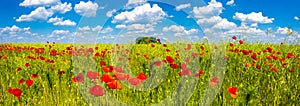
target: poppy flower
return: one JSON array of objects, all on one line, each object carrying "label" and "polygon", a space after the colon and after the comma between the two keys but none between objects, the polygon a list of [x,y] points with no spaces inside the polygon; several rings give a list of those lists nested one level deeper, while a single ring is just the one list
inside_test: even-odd
[{"label": "poppy flower", "polygon": [[236,87],[231,87],[227,88],[227,90],[232,98],[236,98],[239,93],[238,91],[237,93],[238,88]]},{"label": "poppy flower", "polygon": [[32,74],[32,78],[38,78],[38,75],[36,74]]},{"label": "poppy flower", "polygon": [[50,52],[50,56],[56,56],[57,55],[57,51],[55,50],[51,50]]},{"label": "poppy flower", "polygon": [[170,49],[166,49],[166,52],[170,52]]},{"label": "poppy flower", "polygon": [[128,80],[131,85],[135,86],[139,86],[142,82],[143,81],[137,78],[132,78]]},{"label": "poppy flower", "polygon": [[114,78],[115,76],[118,80],[123,81],[128,80],[129,76],[129,75],[122,73],[118,73],[118,72],[114,74]]},{"label": "poppy flower", "polygon": [[163,44],[164,47],[167,47],[167,44]]},{"label": "poppy flower", "polygon": [[106,72],[112,72],[113,71],[113,67],[111,66],[102,66],[103,71]]},{"label": "poppy flower", "polygon": [[79,75],[73,77],[72,80],[74,82],[84,82],[84,78],[82,73],[77,74]]},{"label": "poppy flower", "polygon": [[28,67],[31,65],[28,63],[26,63],[25,66]]},{"label": "poppy flower", "polygon": [[100,75],[96,72],[89,72],[91,71],[87,72],[87,75],[90,80],[97,79],[99,76]]},{"label": "poppy flower", "polygon": [[153,44],[151,44],[151,47],[155,47],[155,45]]},{"label": "poppy flower", "polygon": [[58,72],[58,74],[59,76],[66,73],[65,72],[65,71],[62,70]]},{"label": "poppy flower", "polygon": [[233,46],[235,45],[232,43],[230,43],[231,48]]},{"label": "poppy flower", "polygon": [[275,72],[279,71],[275,68],[272,68],[270,69],[274,72]]},{"label": "poppy flower", "polygon": [[200,46],[201,50],[203,51],[205,49],[204,46]]},{"label": "poppy flower", "polygon": [[170,67],[174,69],[177,69],[178,67],[178,65],[176,64],[170,64]]},{"label": "poppy flower", "polygon": [[186,60],[186,62],[190,62],[190,58],[186,58],[185,62]]},{"label": "poppy flower", "polygon": [[166,59],[168,63],[172,64],[175,60],[170,56],[166,56]]},{"label": "poppy flower", "polygon": [[293,54],[292,53],[288,53],[286,57],[287,58],[293,58]]},{"label": "poppy flower", "polygon": [[29,79],[27,80],[26,81],[26,85],[30,88],[34,83],[34,81]]},{"label": "poppy flower", "polygon": [[19,79],[19,84],[22,84],[26,81],[22,79],[20,81]]},{"label": "poppy flower", "polygon": [[191,70],[187,69],[184,70],[178,73],[180,76],[188,76],[192,74]]},{"label": "poppy flower", "polygon": [[292,68],[288,71],[290,72],[294,72],[294,69]]},{"label": "poppy flower", "polygon": [[21,71],[23,69],[19,67],[18,69],[17,67],[17,71]]},{"label": "poppy flower", "polygon": [[113,70],[117,71],[115,72],[123,73],[124,72],[122,68],[117,66],[116,66],[112,68],[114,69]]},{"label": "poppy flower", "polygon": [[114,81],[109,82],[106,84],[108,88],[115,89],[121,89],[122,88],[120,83],[116,80],[112,80]]},{"label": "poppy flower", "polygon": [[210,81],[210,85],[213,86],[217,86],[218,81],[219,83],[218,77],[213,77]]},{"label": "poppy flower", "polygon": [[12,94],[19,99],[20,99],[20,98],[22,94],[22,90],[18,88],[8,88],[8,92],[11,94]]},{"label": "poppy flower", "polygon": [[200,76],[204,74],[205,73],[201,70],[198,70],[197,74],[196,72],[194,76],[200,78]]},{"label": "poppy flower", "polygon": [[259,65],[256,66],[257,69],[261,69],[261,66]]},{"label": "poppy flower", "polygon": [[102,83],[103,82],[107,82],[105,83],[113,81],[114,79],[111,75],[107,74],[103,74],[101,78]]},{"label": "poppy flower", "polygon": [[157,61],[152,63],[153,65],[158,67],[162,65],[162,62],[161,61]]},{"label": "poppy flower", "polygon": [[235,40],[238,38],[235,36],[233,36],[232,39]]},{"label": "poppy flower", "polygon": [[103,66],[107,64],[103,61],[100,61],[100,66]]},{"label": "poppy flower", "polygon": [[136,77],[141,80],[143,81],[148,79],[147,78],[147,77],[144,73],[140,72],[140,74]]},{"label": "poppy flower", "polygon": [[242,44],[243,44],[243,40],[239,40],[239,43]]},{"label": "poppy flower", "polygon": [[157,38],[157,42],[161,42],[160,38]]},{"label": "poppy flower", "polygon": [[102,86],[96,85],[90,88],[89,89],[90,94],[96,97],[101,96],[103,96],[105,93],[104,88],[100,87]]}]

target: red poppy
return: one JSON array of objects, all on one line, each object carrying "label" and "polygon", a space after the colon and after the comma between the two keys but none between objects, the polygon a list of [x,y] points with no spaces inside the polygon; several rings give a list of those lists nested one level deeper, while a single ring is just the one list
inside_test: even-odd
[{"label": "red poppy", "polygon": [[22,78],[20,81],[19,79],[19,84],[23,84],[25,82]]},{"label": "red poppy", "polygon": [[166,59],[168,63],[172,64],[175,60],[170,56],[166,56]]},{"label": "red poppy", "polygon": [[274,72],[275,72],[279,71],[275,68],[272,68],[270,69]]},{"label": "red poppy", "polygon": [[185,62],[186,60],[186,62],[190,62],[190,58],[186,58]]},{"label": "red poppy", "polygon": [[30,88],[34,83],[34,81],[29,79],[27,80],[26,81],[26,85]]},{"label": "red poppy", "polygon": [[153,65],[158,67],[162,65],[162,62],[160,61],[155,61],[157,62],[153,62]]},{"label": "red poppy", "polygon": [[106,72],[112,72],[113,71],[113,67],[111,66],[102,66],[103,71]]},{"label": "red poppy", "polygon": [[237,93],[238,88],[236,87],[231,87],[227,88],[227,90],[232,98],[236,98],[239,93],[238,91]]},{"label": "red poppy", "polygon": [[185,63],[181,63],[180,67],[181,65],[181,69],[186,69],[186,64]]},{"label": "red poppy", "polygon": [[286,57],[287,58],[293,58],[293,54],[292,53],[288,53]]},{"label": "red poppy", "polygon": [[129,75],[122,73],[117,73],[119,72],[115,73],[114,75],[118,80],[123,81],[128,80],[129,76]]},{"label": "red poppy", "polygon": [[62,70],[58,72],[58,75],[66,74],[64,73],[66,72]]},{"label": "red poppy", "polygon": [[113,81],[114,79],[111,75],[107,74],[103,74],[101,78],[102,83],[103,82],[107,82],[105,83]]},{"label": "red poppy", "polygon": [[36,74],[32,74],[32,78],[38,78],[38,75]]},{"label": "red poppy", "polygon": [[242,44],[243,44],[243,40],[239,40],[239,43]]},{"label": "red poppy", "polygon": [[219,83],[218,77],[213,77],[210,81],[210,85],[213,86],[217,86],[218,81]]},{"label": "red poppy", "polygon": [[104,88],[100,87],[102,86],[96,85],[92,87],[89,89],[90,94],[96,97],[101,96],[103,96],[105,93]]},{"label": "red poppy", "polygon": [[117,71],[115,72],[123,73],[124,72],[122,68],[117,66],[116,66],[112,68],[114,69],[113,70]]},{"label": "red poppy", "polygon": [[235,40],[238,38],[235,36],[233,36],[232,39]]},{"label": "red poppy", "polygon": [[96,72],[89,72],[91,71],[87,72],[87,75],[90,80],[97,79],[99,76],[100,75]]},{"label": "red poppy", "polygon": [[170,49],[166,49],[166,52],[170,52]]},{"label": "red poppy", "polygon": [[137,78],[132,78],[128,80],[131,85],[135,86],[139,86],[142,82],[143,81]]},{"label": "red poppy", "polygon": [[147,80],[147,76],[142,72],[140,72],[140,74],[136,77],[141,80],[143,80],[141,81]]},{"label": "red poppy", "polygon": [[23,69],[19,67],[18,69],[17,67],[17,71],[21,71]]},{"label": "red poppy", "polygon": [[31,65],[28,63],[26,63],[25,66],[28,67]]},{"label": "red poppy", "polygon": [[178,65],[176,64],[170,64],[170,67],[174,69],[177,69],[178,67]]},{"label": "red poppy", "polygon": [[204,50],[204,46],[200,46],[201,50],[203,51]]},{"label": "red poppy", "polygon": [[160,38],[157,38],[157,42],[161,42]]},{"label": "red poppy", "polygon": [[261,69],[261,66],[259,65],[256,66],[257,69]]},{"label": "red poppy", "polygon": [[257,60],[257,54],[255,53],[253,53],[251,57],[252,59]]},{"label": "red poppy", "polygon": [[164,47],[167,47],[167,44],[163,44]]},{"label": "red poppy", "polygon": [[120,83],[116,80],[112,80],[114,81],[109,82],[106,84],[108,88],[115,89],[121,89],[122,88]]},{"label": "red poppy", "polygon": [[72,80],[74,82],[82,82],[83,83],[84,82],[84,78],[82,73],[77,74],[79,75],[73,77]]},{"label": "red poppy", "polygon": [[177,74],[181,75],[179,76],[188,76],[192,74],[191,70],[187,69],[185,69]]},{"label": "red poppy", "polygon": [[232,43],[230,43],[231,48],[233,46],[235,45]]},{"label": "red poppy", "polygon": [[155,47],[155,45],[153,44],[151,44],[151,47]]},{"label": "red poppy", "polygon": [[294,69],[292,68],[288,71],[290,72],[294,72]]},{"label": "red poppy", "polygon": [[19,99],[20,99],[20,98],[22,94],[22,90],[18,88],[8,88],[8,92],[11,94],[12,94]]},{"label": "red poppy", "polygon": [[272,48],[271,47],[267,47],[268,52],[271,53],[272,52]]},{"label": "red poppy", "polygon": [[56,56],[57,55],[57,51],[55,50],[51,50],[50,52],[50,56]]},{"label": "red poppy", "polygon": [[100,66],[103,66],[107,64],[105,62],[101,60],[100,62]]},{"label": "red poppy", "polygon": [[196,72],[194,76],[200,78],[200,76],[204,74],[205,73],[201,70],[198,70],[197,74]]}]

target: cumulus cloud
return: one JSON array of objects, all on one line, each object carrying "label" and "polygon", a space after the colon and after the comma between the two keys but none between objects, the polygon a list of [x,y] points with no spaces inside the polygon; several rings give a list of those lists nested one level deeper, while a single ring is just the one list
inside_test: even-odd
[{"label": "cumulus cloud", "polygon": [[18,5],[22,6],[26,6],[24,7],[33,6],[46,6],[58,3],[59,2],[61,1],[59,0],[24,0],[23,2]]},{"label": "cumulus cloud", "polygon": [[113,29],[109,27],[103,29],[98,33],[100,33],[104,34],[109,33],[113,31]]},{"label": "cumulus cloud", "polygon": [[116,11],[116,9],[115,9],[108,11],[106,14],[107,17],[112,17],[112,16]]},{"label": "cumulus cloud", "polygon": [[193,12],[195,18],[207,18],[220,15],[222,13],[222,9],[223,9],[222,3],[218,2],[215,0],[211,0],[208,4],[207,6],[198,7],[194,7],[192,11],[192,14]]},{"label": "cumulus cloud", "polygon": [[66,3],[68,2],[62,3],[60,2],[56,5],[51,7],[50,10],[51,10],[56,13],[57,12],[62,13],[60,14],[65,14],[67,12],[72,10],[72,6],[71,3]]},{"label": "cumulus cloud", "polygon": [[231,0],[227,2],[226,5],[232,5],[230,6],[234,5],[234,0]]},{"label": "cumulus cloud", "polygon": [[186,35],[196,34],[198,31],[198,29],[194,29],[186,30],[185,27],[182,26],[172,25],[168,27],[164,27],[163,30],[165,32],[170,32],[168,31],[175,33],[175,36],[179,36]]},{"label": "cumulus cloud", "polygon": [[31,14],[26,15],[22,15],[15,21],[19,22],[26,21],[26,22],[40,20],[46,20],[53,15],[53,11],[49,11],[44,7],[39,7],[37,8],[30,13]]},{"label": "cumulus cloud", "polygon": [[241,26],[236,29],[230,30],[226,32],[225,33],[225,34],[230,35],[232,35],[241,34],[241,33],[253,36],[257,36],[255,35],[259,36],[263,36],[266,35],[265,31],[260,29],[246,26]]},{"label": "cumulus cloud", "polygon": [[145,0],[128,0],[127,5],[126,3],[125,8],[129,9],[134,7],[139,6],[148,2]]},{"label": "cumulus cloud", "polygon": [[75,5],[74,9],[77,14],[87,17],[91,17],[96,16],[96,11],[97,13],[98,7],[99,7],[97,3],[94,3],[90,1],[86,2],[82,1],[80,1],[80,3]]},{"label": "cumulus cloud", "polygon": [[76,26],[76,23],[75,22],[68,19],[69,20],[63,20],[63,18],[60,18],[56,17],[54,18],[50,18],[48,21],[48,23],[53,23],[53,25],[58,26]]},{"label": "cumulus cloud", "polygon": [[164,18],[167,14],[163,11],[161,7],[160,8],[157,4],[153,4],[152,8],[149,3],[142,5],[135,8],[131,11],[128,11],[122,12],[113,17],[112,23],[122,23],[124,24],[129,23],[146,22],[156,23],[158,21]]},{"label": "cumulus cloud", "polygon": [[299,17],[295,16],[294,18],[295,20],[299,20]]},{"label": "cumulus cloud", "polygon": [[226,19],[222,19],[222,20],[213,26],[213,28],[218,29],[224,29],[231,30],[229,29],[234,29],[238,26],[234,23],[232,22],[230,22]]},{"label": "cumulus cloud", "polygon": [[88,26],[83,26],[85,27],[79,27],[78,30],[81,31],[88,31],[92,29]]},{"label": "cumulus cloud", "polygon": [[53,35],[65,35],[70,33],[69,30],[55,30],[50,34]]},{"label": "cumulus cloud", "polygon": [[293,31],[292,29],[288,29],[288,27],[278,27],[276,31],[277,34],[284,34],[284,35],[288,34],[288,30],[290,30],[290,32],[294,32]]},{"label": "cumulus cloud", "polygon": [[116,25],[115,28],[120,29],[126,28],[126,25],[120,24],[122,25]]},{"label": "cumulus cloud", "polygon": [[0,28],[0,36],[1,34],[16,35],[18,33],[22,33],[31,34],[30,29],[30,27],[22,28],[19,27],[15,25],[14,25],[10,27],[8,26],[4,28]]},{"label": "cumulus cloud", "polygon": [[187,4],[183,4],[176,6],[176,11],[178,11],[185,8],[188,8],[192,5],[189,3]]},{"label": "cumulus cloud", "polygon": [[266,16],[264,16],[263,17],[262,12],[257,12],[259,13],[253,12],[252,12],[249,14],[245,14],[237,12],[236,12],[234,17],[233,15],[233,18],[241,21],[247,23],[259,23],[263,24],[272,23],[274,19],[275,18],[270,18]]}]

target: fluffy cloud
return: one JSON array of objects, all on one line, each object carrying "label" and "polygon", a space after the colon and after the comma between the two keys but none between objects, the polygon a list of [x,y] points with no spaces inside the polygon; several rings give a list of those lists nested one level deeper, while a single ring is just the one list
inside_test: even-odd
[{"label": "fluffy cloud", "polygon": [[276,31],[277,34],[282,34],[286,35],[288,32],[289,29],[291,33],[292,32],[294,31],[291,29],[286,28],[288,27],[283,27],[282,29],[282,27],[278,27]]},{"label": "fluffy cloud", "polygon": [[83,26],[85,27],[79,27],[78,30],[81,31],[88,31],[92,29],[88,26]]},{"label": "fluffy cloud", "polygon": [[211,0],[208,4],[207,6],[199,7],[194,7],[192,11],[192,14],[193,12],[195,18],[207,18],[220,15],[222,13],[222,9],[223,9],[222,3],[218,2],[215,0]]},{"label": "fluffy cloud", "polygon": [[146,3],[148,2],[145,0],[128,0],[127,5],[126,3],[125,8],[129,9]]},{"label": "fluffy cloud", "polygon": [[113,29],[109,27],[103,29],[98,33],[100,33],[104,34],[109,33],[113,31]]},{"label": "fluffy cloud", "polygon": [[189,3],[187,4],[183,4],[176,6],[176,11],[178,11],[185,8],[188,8],[192,5]]},{"label": "fluffy cloud", "polygon": [[116,25],[115,28],[121,29],[126,28],[126,25],[120,24],[122,25]]},{"label": "fluffy cloud", "polygon": [[116,9],[115,9],[108,11],[106,14],[107,17],[112,17],[112,16],[116,11]]},{"label": "fluffy cloud", "polygon": [[78,13],[80,15],[87,17],[91,17],[96,16],[96,11],[97,13],[98,7],[99,7],[97,3],[94,3],[90,1],[86,2],[82,1],[80,1],[80,3],[75,5],[74,9],[76,13]]},{"label": "fluffy cloud", "polygon": [[273,22],[274,18],[268,18],[267,16],[263,16],[262,13],[263,12],[257,12],[259,13],[253,12],[252,12],[249,14],[245,14],[236,12],[235,15],[234,17],[233,15],[233,18],[241,21],[247,23],[260,23],[264,24],[271,23]]},{"label": "fluffy cloud", "polygon": [[55,30],[50,34],[53,35],[65,35],[70,33],[69,30]]},{"label": "fluffy cloud", "polygon": [[22,28],[19,27],[15,25],[14,25],[10,27],[8,26],[4,28],[0,28],[0,35],[3,34],[16,35],[17,33],[21,33],[30,34],[30,27]]},{"label": "fluffy cloud", "polygon": [[233,5],[234,4],[234,0],[231,0],[227,2],[226,5]]},{"label": "fluffy cloud", "polygon": [[76,23],[75,22],[68,19],[69,20],[63,20],[63,18],[60,18],[56,17],[54,18],[50,18],[48,21],[48,23],[53,23],[53,25],[58,26],[76,26]]},{"label": "fluffy cloud", "polygon": [[265,31],[260,29],[246,26],[241,26],[237,28],[229,31],[225,32],[226,35],[232,35],[241,34],[241,33],[253,36],[258,35],[258,36],[262,36],[266,35]]},{"label": "fluffy cloud", "polygon": [[92,28],[92,31],[97,31],[98,32],[102,30],[102,26],[97,25],[96,27]]},{"label": "fluffy cloud", "polygon": [[24,7],[31,6],[42,6],[47,5],[45,6],[55,4],[61,1],[59,0],[24,0],[23,2],[18,5],[22,6],[26,6]]},{"label": "fluffy cloud", "polygon": [[232,22],[229,22],[227,19],[223,19],[212,27],[215,29],[224,29],[231,30],[229,29],[234,29],[238,26],[234,23]]},{"label": "fluffy cloud", "polygon": [[66,14],[65,13],[72,10],[72,6],[71,3],[68,3],[66,2],[62,4],[60,1],[57,5],[51,7],[50,10],[52,10],[54,12],[58,12],[62,14]]},{"label": "fluffy cloud", "polygon": [[27,21],[27,22],[31,21],[42,20],[46,20],[53,15],[53,11],[49,11],[44,7],[39,7],[37,8],[29,14],[27,15],[21,15],[16,21],[18,22]]},{"label": "fluffy cloud", "polygon": [[179,36],[186,35],[196,34],[198,31],[199,30],[195,29],[186,30],[185,27],[182,26],[172,25],[168,27],[164,27],[163,30],[165,32],[170,32],[168,31],[175,33],[175,36]]},{"label": "fluffy cloud", "polygon": [[295,20],[299,20],[299,17],[295,16],[294,18]]},{"label": "fluffy cloud", "polygon": [[166,14],[157,4],[153,4],[152,8],[149,3],[142,5],[135,8],[131,11],[128,11],[122,12],[114,17],[112,21],[112,23],[129,23],[144,22],[148,22],[155,23],[160,20],[164,18],[166,15]]}]

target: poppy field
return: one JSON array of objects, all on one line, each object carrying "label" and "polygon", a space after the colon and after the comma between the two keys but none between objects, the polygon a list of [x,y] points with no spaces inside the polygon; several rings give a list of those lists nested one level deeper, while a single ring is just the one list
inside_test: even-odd
[{"label": "poppy field", "polygon": [[[214,45],[203,42],[190,43],[138,44],[99,44],[93,45],[55,44],[55,42],[48,42],[44,44],[0,44],[0,104],[3,105],[71,105],[125,105],[185,105],[189,106],[200,105],[209,105],[216,106],[220,105],[249,106],[273,105],[296,106],[300,105],[300,48],[298,45],[280,44],[269,44],[255,43],[249,44],[242,40],[238,40],[235,36],[229,41]],[[223,62],[225,66],[220,66]]]}]

